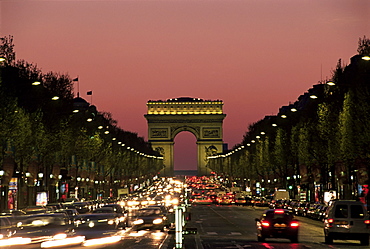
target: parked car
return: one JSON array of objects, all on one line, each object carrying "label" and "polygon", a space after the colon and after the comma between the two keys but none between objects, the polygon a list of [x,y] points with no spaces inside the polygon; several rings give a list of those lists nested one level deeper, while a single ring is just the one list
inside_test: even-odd
[{"label": "parked car", "polygon": [[314,214],[316,210],[320,204],[316,203],[315,204],[311,204],[308,209],[306,213],[306,217],[311,218],[311,220],[314,216]]},{"label": "parked car", "polygon": [[292,212],[286,209],[269,209],[264,211],[261,217],[256,219],[257,237],[258,241],[263,242],[267,238],[285,238],[289,239],[294,243],[298,242],[299,222],[295,218]]},{"label": "parked car", "polygon": [[317,206],[315,211],[313,213],[311,218],[317,220],[322,220],[324,218],[326,209],[327,209],[327,205],[323,204],[321,204]]},{"label": "parked car", "polygon": [[296,215],[300,216],[304,216],[304,212],[305,214],[309,206],[309,202],[298,202],[294,208],[293,207],[293,211],[295,214]]},{"label": "parked car", "polygon": [[362,202],[350,200],[337,200],[331,202],[327,210],[324,220],[324,228],[325,242],[328,244],[332,244],[334,239],[360,240],[361,245],[369,245],[370,223],[370,218]]}]

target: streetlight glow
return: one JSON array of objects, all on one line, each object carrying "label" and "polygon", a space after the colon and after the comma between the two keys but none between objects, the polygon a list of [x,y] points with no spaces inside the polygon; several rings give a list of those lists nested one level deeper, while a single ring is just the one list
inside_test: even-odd
[{"label": "streetlight glow", "polygon": [[328,81],[326,84],[330,86],[334,86],[336,84],[332,81]]},{"label": "streetlight glow", "polygon": [[363,56],[362,58],[363,60],[370,61],[370,56]]},{"label": "streetlight glow", "polygon": [[58,96],[54,96],[53,98],[52,96],[52,100],[58,100],[60,98]]}]

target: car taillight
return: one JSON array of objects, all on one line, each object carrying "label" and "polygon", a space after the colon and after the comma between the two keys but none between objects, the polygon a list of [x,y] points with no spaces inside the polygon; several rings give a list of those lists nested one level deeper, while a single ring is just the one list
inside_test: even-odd
[{"label": "car taillight", "polygon": [[290,223],[290,226],[293,227],[298,227],[299,225],[300,224],[296,221],[294,221]]},{"label": "car taillight", "polygon": [[270,222],[262,221],[261,223],[263,227],[269,227],[270,224],[268,223]]},{"label": "car taillight", "polygon": [[334,219],[331,218],[326,221],[329,223],[334,223]]},{"label": "car taillight", "polygon": [[284,212],[284,210],[282,209],[276,209],[274,212],[274,213],[279,214],[283,214]]},{"label": "car taillight", "polygon": [[368,225],[370,225],[370,220],[365,220],[364,223]]}]

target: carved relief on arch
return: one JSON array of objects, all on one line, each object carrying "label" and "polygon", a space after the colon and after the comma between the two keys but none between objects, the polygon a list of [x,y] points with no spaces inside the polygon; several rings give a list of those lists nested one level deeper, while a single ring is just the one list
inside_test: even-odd
[{"label": "carved relief on arch", "polygon": [[187,126],[181,125],[183,126],[175,126],[171,127],[171,137],[173,138],[179,133],[183,131],[187,131],[191,132],[198,140],[200,137],[200,127],[198,126]]},{"label": "carved relief on arch", "polygon": [[163,147],[157,147],[156,146],[155,151],[157,151],[160,155],[165,156],[165,151]]}]

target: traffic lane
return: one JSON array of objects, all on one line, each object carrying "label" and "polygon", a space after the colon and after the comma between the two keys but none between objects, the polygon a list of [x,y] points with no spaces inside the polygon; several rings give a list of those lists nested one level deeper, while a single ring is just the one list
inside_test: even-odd
[{"label": "traffic lane", "polygon": [[[96,249],[105,248],[109,249],[118,248],[123,248],[132,249],[141,248],[156,249],[161,248],[167,237],[169,233],[165,232],[151,231],[150,230],[134,231],[130,228],[129,229],[123,230],[117,232],[109,231],[104,232],[106,233],[97,232],[94,237],[90,235],[90,238],[85,240],[81,243],[55,246],[49,248],[67,249],[68,248],[87,248],[85,247]],[[35,243],[23,245],[5,246],[4,247],[0,246],[1,249],[17,249],[21,247],[23,249],[30,249],[43,248],[51,246],[47,241],[43,243]],[[63,243],[62,239],[60,242]]]},{"label": "traffic lane", "polygon": [[297,217],[301,225],[299,235],[299,243],[290,243],[288,239],[271,238],[266,239],[266,242],[257,242],[255,219],[261,216],[262,212],[268,208],[258,207],[254,208],[250,207],[224,206],[208,205],[192,206],[192,219],[188,226],[198,228],[198,234],[194,236],[190,235],[184,235],[185,239],[184,244],[189,244],[188,248],[247,248],[292,248],[297,249],[310,247],[311,248],[333,248],[342,249],[349,248],[353,249],[362,248],[369,248],[360,245],[358,241],[334,241],[334,245],[328,245],[324,243],[323,229],[323,225],[321,221],[316,221],[302,217]]}]

